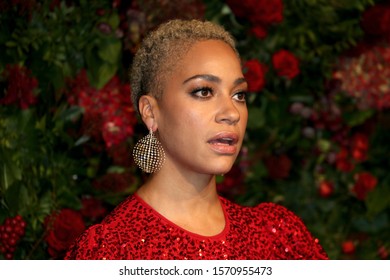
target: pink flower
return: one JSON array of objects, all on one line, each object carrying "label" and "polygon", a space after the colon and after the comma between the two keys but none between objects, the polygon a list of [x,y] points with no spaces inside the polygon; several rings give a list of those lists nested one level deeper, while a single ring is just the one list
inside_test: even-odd
[{"label": "pink flower", "polygon": [[333,77],[341,81],[341,90],[356,100],[357,106],[360,110],[365,110],[370,108],[380,110],[390,108],[390,84],[389,80],[390,72],[390,47],[375,46],[368,48],[363,48],[356,52],[356,56],[342,56],[337,64],[338,66],[333,75]]}]

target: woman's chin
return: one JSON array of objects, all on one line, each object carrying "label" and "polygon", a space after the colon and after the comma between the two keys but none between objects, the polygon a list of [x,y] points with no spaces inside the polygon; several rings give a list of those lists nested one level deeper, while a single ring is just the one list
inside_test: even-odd
[{"label": "woman's chin", "polygon": [[226,166],[225,167],[219,166],[219,168],[216,168],[212,174],[217,175],[223,175],[227,173],[231,170],[232,166],[232,164]]}]

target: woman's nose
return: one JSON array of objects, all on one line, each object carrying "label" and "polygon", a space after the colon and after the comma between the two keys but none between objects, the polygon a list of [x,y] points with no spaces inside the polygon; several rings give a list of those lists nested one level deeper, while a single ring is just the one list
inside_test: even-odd
[{"label": "woman's nose", "polygon": [[219,123],[225,123],[231,125],[236,124],[240,119],[240,113],[234,100],[233,101],[230,95],[228,97],[224,97],[222,100],[218,101],[218,105],[219,107],[216,116],[216,121]]}]

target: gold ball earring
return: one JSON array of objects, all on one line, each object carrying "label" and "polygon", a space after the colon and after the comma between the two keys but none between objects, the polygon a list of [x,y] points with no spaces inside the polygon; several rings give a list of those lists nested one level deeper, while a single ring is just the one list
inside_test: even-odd
[{"label": "gold ball earring", "polygon": [[133,157],[136,163],[140,169],[147,173],[153,173],[159,170],[162,166],[165,160],[165,154],[162,146],[158,139],[155,136],[151,127],[149,130],[149,134],[144,137],[137,142],[133,149]]}]

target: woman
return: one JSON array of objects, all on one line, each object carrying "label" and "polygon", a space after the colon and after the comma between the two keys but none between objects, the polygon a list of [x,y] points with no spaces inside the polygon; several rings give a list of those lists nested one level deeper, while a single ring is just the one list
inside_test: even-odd
[{"label": "woman", "polygon": [[241,207],[219,196],[216,189],[216,175],[225,174],[230,170],[239,152],[244,137],[248,114],[245,100],[247,87],[233,39],[223,28],[209,22],[173,20],[161,26],[147,37],[134,59],[131,75],[132,99],[143,121],[150,133],[135,146],[134,151],[135,162],[146,172],[151,173],[147,181],[132,195],[122,203],[101,223],[90,227],[69,250],[65,259],[327,259],[326,255],[317,240],[313,238],[299,218],[283,207],[270,203],[264,203],[254,207]]}]

